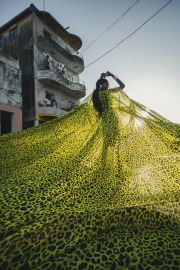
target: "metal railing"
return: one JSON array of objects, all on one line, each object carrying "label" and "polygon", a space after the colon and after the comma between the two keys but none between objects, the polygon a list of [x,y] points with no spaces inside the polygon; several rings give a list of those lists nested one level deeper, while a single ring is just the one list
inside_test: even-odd
[{"label": "metal railing", "polygon": [[55,43],[62,48],[67,52],[71,54],[71,55],[75,55],[79,57],[83,60],[83,57],[81,52],[75,50],[67,43],[65,43],[63,39],[58,36],[58,38],[54,36],[50,33],[48,33],[48,31],[44,30],[46,31],[42,30],[44,31],[40,31],[36,33],[37,35],[37,37],[46,39],[47,40],[51,41]]},{"label": "metal railing", "polygon": [[50,100],[49,100],[49,104],[45,104],[47,103],[43,100],[42,100],[38,102],[38,106],[41,107],[42,107],[52,110],[54,109],[55,110],[57,109],[65,111],[69,111],[75,108],[76,106],[73,104],[69,102],[65,103],[59,102],[61,101],[56,101],[53,103],[50,102]]},{"label": "metal railing", "polygon": [[79,83],[75,83],[71,81],[66,78],[66,74],[65,76],[63,76],[52,70],[48,69],[49,70],[45,69],[47,70],[43,69],[39,69],[41,70],[38,70],[37,75],[38,78],[48,78],[58,82],[59,83],[60,83],[69,88],[76,91],[85,91],[85,85]]}]

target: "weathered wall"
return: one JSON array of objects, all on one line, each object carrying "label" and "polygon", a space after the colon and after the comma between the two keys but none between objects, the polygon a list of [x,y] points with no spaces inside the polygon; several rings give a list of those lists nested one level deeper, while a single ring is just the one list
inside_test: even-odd
[{"label": "weathered wall", "polygon": [[[15,58],[19,59],[19,63],[21,71],[22,77],[22,89],[23,109],[23,123],[24,129],[26,126],[26,122],[31,121],[33,122],[35,114],[35,108],[34,87],[34,83],[33,60],[33,48],[32,21],[32,17],[29,15],[22,20],[15,24],[10,28],[3,33],[2,33],[5,39],[5,43],[3,48],[1,51]],[[10,40],[9,35],[10,37],[10,30],[17,26],[18,28],[18,37],[14,40]]]},{"label": "weathered wall", "polygon": [[[31,15],[28,15],[17,23],[13,25],[7,30],[5,30],[2,34],[5,39],[5,43],[3,48],[1,48],[1,52],[4,52],[19,60],[19,65],[21,70],[22,98],[23,102],[22,106],[23,114],[23,129],[34,125],[34,121],[36,118],[36,111],[37,105],[40,100],[44,99],[45,93],[47,91],[55,95],[55,98],[63,103],[74,102],[72,103],[78,104],[79,100],[72,97],[63,93],[61,93],[61,89],[54,88],[53,85],[48,86],[44,84],[38,83],[36,74],[39,68],[38,63],[36,56],[39,55],[37,45],[37,36],[43,33],[44,28],[53,36],[54,40],[57,40],[57,43],[61,43],[61,46],[67,49],[73,54],[76,51],[60,37],[58,33],[54,33],[50,27],[46,26],[36,15],[32,13]],[[18,37],[13,40],[10,40],[9,35],[11,30],[17,26],[18,28]],[[68,79],[70,79],[75,82],[79,82],[79,76],[72,73],[67,70]],[[9,82],[13,84],[15,80],[10,79]]]},{"label": "weathered wall", "polygon": [[1,47],[1,52],[11,56],[12,57],[16,59],[18,59],[19,51],[19,42],[18,38],[14,39],[15,40],[10,40],[10,32],[13,28],[18,27],[18,36],[19,34],[19,30],[23,24],[24,24],[31,18],[28,16],[26,17],[25,17],[20,21],[17,23],[15,23],[8,28],[8,30],[6,30],[0,34],[4,37],[3,38],[4,44],[2,48]]},{"label": "weathered wall", "polygon": [[13,105],[18,107],[22,107],[22,98],[21,79],[21,74],[18,63],[12,59],[6,57],[2,55],[0,55],[0,102],[6,104]]}]

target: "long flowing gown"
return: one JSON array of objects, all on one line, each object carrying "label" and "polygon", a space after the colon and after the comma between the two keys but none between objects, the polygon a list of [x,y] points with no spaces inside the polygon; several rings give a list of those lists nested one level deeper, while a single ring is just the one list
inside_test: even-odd
[{"label": "long flowing gown", "polygon": [[132,100],[118,87],[107,92],[101,92],[100,97],[105,109],[101,118],[94,109],[91,98],[75,109],[64,116],[30,129],[0,137],[0,204],[0,269],[16,269],[20,270],[37,269],[51,270],[92,269],[164,269],[180,269],[180,225],[179,196],[180,192],[179,179],[180,174],[179,157],[179,141],[180,125],[172,123],[155,112]]}]

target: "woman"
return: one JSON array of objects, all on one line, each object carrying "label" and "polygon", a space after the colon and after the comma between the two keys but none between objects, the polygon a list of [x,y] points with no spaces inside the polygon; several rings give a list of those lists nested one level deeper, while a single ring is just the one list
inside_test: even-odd
[{"label": "woman", "polygon": [[123,89],[125,86],[123,82],[111,73],[108,70],[106,73],[102,73],[100,78],[96,83],[96,88],[93,93],[92,96],[92,98],[93,104],[95,108],[99,113],[101,115],[105,108],[103,108],[103,104],[100,95],[100,91],[107,91],[109,86],[109,83],[107,79],[105,79],[105,77],[110,76],[118,83],[121,89]]},{"label": "woman", "polygon": [[[103,149],[107,149],[109,146],[114,147],[115,145],[118,141],[118,135],[119,133],[118,128],[119,128],[118,124],[118,120],[114,110],[113,110],[111,102],[112,98],[110,97],[111,93],[111,92],[107,91],[109,87],[109,83],[107,79],[105,77],[111,76],[118,83],[120,87],[122,90],[125,86],[123,82],[111,73],[108,70],[106,73],[102,73],[100,78],[96,83],[96,88],[93,93],[92,96],[93,105],[94,107],[101,117],[102,121],[103,140]],[[115,91],[119,91],[119,89],[114,89]],[[105,151],[103,151],[105,157],[106,155]]]},{"label": "woman", "polygon": [[[179,206],[179,182],[178,151],[171,146],[179,143],[178,137],[179,127],[153,112],[148,110],[140,104],[132,100],[117,88],[108,91],[108,82],[104,77],[113,75],[107,72],[97,82],[95,91],[101,107],[101,117],[95,112],[91,99],[66,115],[52,120],[31,129],[0,136],[0,201],[1,205],[0,214],[0,269],[37,269],[41,270],[82,269],[180,269],[179,256],[179,245],[180,241],[179,232],[180,223]],[[122,89],[125,85],[114,77]],[[141,126],[136,125],[140,122]]]}]

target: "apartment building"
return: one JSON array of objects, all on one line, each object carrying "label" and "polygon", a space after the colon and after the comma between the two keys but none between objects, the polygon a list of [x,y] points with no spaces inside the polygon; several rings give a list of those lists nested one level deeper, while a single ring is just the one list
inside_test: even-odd
[{"label": "apartment building", "polygon": [[6,134],[11,132],[20,131],[22,130],[22,97],[21,78],[21,74],[19,66],[18,61],[9,56],[5,55],[1,53],[0,56],[0,134]]},{"label": "apartment building", "polygon": [[78,105],[81,98],[85,97],[86,91],[85,84],[79,80],[79,75],[84,69],[84,63],[83,58],[78,51],[82,45],[80,37],[70,33],[48,12],[38,10],[32,3],[30,6],[5,24],[0,27],[0,55],[4,54],[8,55],[16,61],[19,65],[19,69],[21,73],[22,99],[22,118],[23,128],[26,128],[41,124],[43,122],[64,114]]}]

